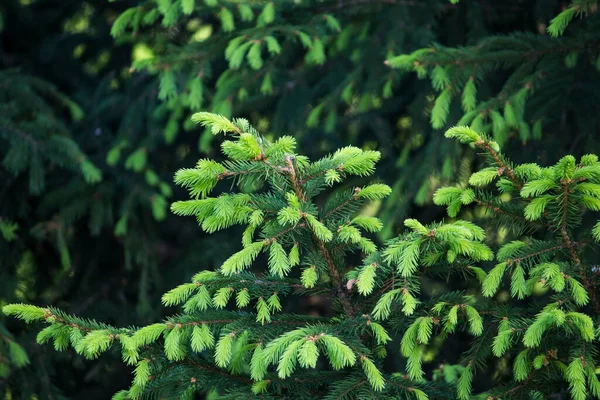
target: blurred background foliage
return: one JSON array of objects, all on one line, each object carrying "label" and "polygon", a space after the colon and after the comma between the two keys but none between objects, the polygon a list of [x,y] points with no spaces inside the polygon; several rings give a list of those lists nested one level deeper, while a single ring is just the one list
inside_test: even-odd
[{"label": "blurred background foliage", "polygon": [[[379,212],[386,224],[380,240],[395,235],[407,214],[426,222],[441,218],[444,210],[430,205],[432,194],[440,185],[464,181],[473,167],[474,153],[443,137],[444,128],[460,122],[489,132],[516,161],[553,162],[567,152],[576,156],[598,149],[598,126],[600,22],[595,16],[598,1],[518,0],[478,0],[455,2],[444,0],[324,0],[320,1],[150,0],[144,1],[3,0],[0,9],[0,303],[27,302],[55,305],[68,312],[122,326],[156,321],[170,311],[158,306],[161,294],[200,269],[216,267],[237,247],[221,232],[205,238],[193,222],[169,215],[170,200],[183,197],[171,184],[174,171],[205,157],[220,157],[211,134],[190,123],[189,116],[198,109],[249,119],[260,131],[275,136],[287,134],[297,137],[301,151],[313,159],[346,145],[380,149],[383,156],[377,177],[395,188],[391,198],[368,212]],[[0,393],[8,399],[108,398],[128,383],[129,370],[106,357],[92,364],[70,353],[56,353],[35,344],[34,333],[19,323],[0,318]],[[550,20],[569,7],[576,7],[564,36],[547,29]],[[437,349],[452,358],[456,348]],[[318,311],[319,303],[298,305]],[[486,218],[476,210],[466,218]],[[389,369],[400,370],[401,360]],[[439,289],[431,286],[425,296]],[[560,30],[563,20],[552,26]]]}]

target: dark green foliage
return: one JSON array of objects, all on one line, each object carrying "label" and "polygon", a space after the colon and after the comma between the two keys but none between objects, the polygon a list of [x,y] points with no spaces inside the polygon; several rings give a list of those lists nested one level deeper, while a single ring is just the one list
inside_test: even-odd
[{"label": "dark green foliage", "polygon": [[[413,204],[427,204],[438,185],[462,170],[463,149],[441,140],[438,130],[456,123],[491,132],[496,142],[503,146],[509,143],[517,157],[539,147],[539,140],[570,151],[571,140],[560,133],[565,129],[578,132],[573,149],[579,152],[598,143],[594,138],[598,122],[592,104],[584,99],[597,97],[599,58],[597,0],[575,1],[564,12],[555,1],[524,1],[451,2],[439,0],[412,2],[271,2],[203,1],[187,2],[166,0],[162,2],[145,1],[124,13],[114,26],[113,35],[124,41],[152,44],[152,53],[134,63],[134,69],[154,74],[160,81],[160,95],[168,100],[165,112],[170,116],[165,138],[173,141],[182,123],[184,130],[194,129],[185,118],[202,107],[225,116],[243,115],[261,126],[262,131],[292,132],[301,145],[324,141],[322,148],[331,152],[348,143],[371,146],[374,139],[387,144],[381,151],[389,179],[398,190],[384,203],[383,218],[405,217]],[[200,139],[199,148],[207,152],[211,138],[207,130]],[[394,234],[394,224],[380,233],[385,239]],[[558,156],[549,151],[540,156],[549,159]],[[306,155],[320,157],[319,150]]]},{"label": "dark green foliage", "polygon": [[[121,12],[123,5],[90,4],[77,1],[28,3],[9,0],[0,6],[1,47],[0,52],[0,303],[20,301],[59,305],[67,310],[121,324],[146,322],[162,316],[164,312],[151,307],[151,302],[159,300],[161,292],[183,277],[175,277],[195,262],[185,248],[175,252],[167,239],[179,242],[178,235],[187,232],[183,223],[178,230],[161,228],[157,224],[167,216],[173,169],[186,157],[184,153],[162,158],[148,151],[160,141],[150,141],[162,127],[161,118],[152,116],[159,103],[154,96],[152,80],[126,73],[130,62],[130,47],[116,45],[108,35],[111,17]],[[80,358],[63,355],[48,357],[47,353],[33,348],[36,333],[2,317],[0,321],[0,398],[47,398],[78,397],[104,399],[126,384],[121,377],[128,373],[125,368],[112,368],[103,361],[91,373]],[[131,145],[119,140],[118,133],[126,131],[131,143],[143,144],[146,153],[119,163],[112,148],[117,146],[127,158]],[[171,265],[172,278],[159,278],[159,270]],[[207,262],[218,253],[205,252]],[[189,261],[170,264],[176,259]]]}]

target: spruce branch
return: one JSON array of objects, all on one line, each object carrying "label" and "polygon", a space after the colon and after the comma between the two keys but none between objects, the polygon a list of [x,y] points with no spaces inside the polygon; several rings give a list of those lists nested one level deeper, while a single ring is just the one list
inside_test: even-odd
[{"label": "spruce branch", "polygon": [[[596,313],[600,313],[600,299],[598,298],[597,291],[592,279],[589,278],[586,270],[586,266],[582,264],[577,252],[577,244],[572,241],[568,233],[565,225],[560,225],[559,231],[565,247],[569,250],[570,257],[575,266],[578,270],[584,285],[591,298],[593,307]],[[566,194],[566,189],[565,190],[565,196]]]},{"label": "spruce branch", "polygon": [[[504,396],[509,395],[512,393],[518,392],[527,388],[528,387],[530,382],[535,378],[537,371],[538,370],[532,370],[528,375],[523,381],[514,387],[508,390],[504,393]],[[501,397],[502,395],[498,396]]]},{"label": "spruce branch", "polygon": [[[342,181],[347,175],[370,176],[381,154],[349,146],[315,162],[293,152],[293,138],[283,138],[273,143],[259,135],[245,120],[230,120],[205,114],[206,127],[235,134],[236,139],[222,146],[228,161],[200,160],[194,168],[177,172],[176,179],[195,199],[173,203],[173,213],[195,217],[208,233],[236,224],[245,225],[241,250],[229,257],[217,271],[200,271],[188,282],[165,293],[163,303],[168,306],[183,305],[183,313],[147,326],[122,329],[73,317],[57,310],[24,305],[6,305],[4,312],[30,322],[41,320],[50,323],[37,337],[40,344],[52,339],[57,350],[70,346],[91,360],[113,348],[119,348],[124,362],[136,366],[130,389],[117,395],[135,398],[169,392],[176,381],[178,392],[191,393],[213,387],[236,396],[254,395],[279,396],[300,389],[309,396],[344,399],[363,396],[389,396],[416,398],[469,398],[476,395],[473,380],[491,357],[514,358],[512,350],[519,351],[512,366],[516,382],[491,388],[489,395],[516,396],[543,380],[569,386],[572,397],[581,398],[594,389],[597,326],[591,315],[578,311],[589,303],[597,309],[593,283],[588,277],[582,245],[591,246],[599,229],[577,231],[585,211],[600,211],[600,164],[595,156],[584,156],[578,164],[569,155],[547,169],[533,164],[512,164],[500,153],[498,144],[468,126],[453,127],[445,134],[484,150],[493,165],[470,175],[468,187],[440,188],[434,195],[434,203],[446,206],[452,221],[424,224],[413,218],[404,220],[405,232],[378,247],[362,234],[378,232],[384,227],[378,218],[360,213],[360,205],[389,196],[390,187],[377,183],[337,193],[319,207],[313,200],[328,186]],[[452,367],[457,378],[447,385],[429,379],[423,368],[425,349],[432,349],[460,330],[474,337],[460,364]],[[319,293],[339,302],[343,312],[333,318],[287,313],[283,303],[290,295],[310,296]],[[455,219],[462,208],[473,205],[482,206],[499,220],[498,227],[519,227],[519,231],[495,236],[501,246],[495,254],[488,245],[487,230],[472,221]],[[553,291],[550,303],[515,309],[500,304],[494,297],[508,273],[510,277],[509,299],[521,300],[533,294],[538,284]],[[406,379],[382,372],[386,344],[394,341],[393,331],[401,332],[400,351],[406,359]],[[423,281],[455,278],[477,285],[477,291],[455,291],[425,299],[421,294]],[[257,194],[251,190],[208,197],[219,179],[233,178],[241,189],[248,183],[264,183],[270,191]],[[347,252],[362,250],[360,266],[346,271]],[[263,252],[267,253],[265,273],[250,272]],[[557,364],[564,365],[564,378],[547,372]],[[287,276],[299,265],[303,265],[300,279]],[[499,262],[489,271],[478,265],[495,259]],[[252,302],[251,311],[228,311],[226,307],[248,308]],[[317,286],[320,274],[328,276],[324,283]],[[324,366],[318,362],[320,354],[328,361]]]},{"label": "spruce branch", "polygon": [[500,168],[498,172],[499,175],[507,175],[510,180],[514,183],[516,187],[520,190],[523,188],[523,184],[516,176],[513,169],[510,164],[506,162],[503,158],[492,146],[486,139],[480,139],[474,142],[475,146],[476,146],[484,150],[491,156],[498,166]]},{"label": "spruce branch", "polygon": [[[330,216],[334,214],[338,211],[342,209],[351,202],[359,200],[360,199],[356,196],[352,196],[340,204],[329,211],[320,218],[320,221],[323,222],[327,220]],[[355,188],[355,193],[357,193],[360,189],[361,188]]]},{"label": "spruce branch", "polygon": [[512,218],[515,218],[523,221],[524,222],[528,222],[528,220],[523,216],[519,214],[512,213],[492,204],[481,199],[475,198],[474,197],[474,202],[479,205],[488,209],[496,213],[503,214],[504,214]]},{"label": "spruce branch", "polygon": [[517,265],[523,261],[528,259],[535,258],[541,255],[548,253],[554,252],[564,248],[568,248],[568,244],[557,245],[546,249],[541,250],[521,256],[513,258],[506,259],[507,266]]},{"label": "spruce branch", "polygon": [[[333,285],[338,297],[342,303],[345,312],[348,317],[352,317],[355,313],[355,312],[346,293],[337,267],[334,262],[330,252],[327,248],[324,241],[317,237],[313,231],[312,234],[313,241],[317,244],[318,249],[327,266],[329,274],[332,280]],[[306,197],[301,184],[296,174],[296,170],[291,157],[287,156],[285,159],[287,166],[287,171],[295,193],[298,198],[303,201],[306,201]]]}]

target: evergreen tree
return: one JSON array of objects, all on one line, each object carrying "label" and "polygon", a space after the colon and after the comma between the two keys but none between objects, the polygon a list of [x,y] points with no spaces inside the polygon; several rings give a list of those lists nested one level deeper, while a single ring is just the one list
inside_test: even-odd
[{"label": "evergreen tree", "polygon": [[[207,246],[207,239],[193,232],[193,221],[166,223],[171,171],[186,160],[197,143],[197,135],[174,135],[172,130],[178,130],[183,111],[172,106],[180,101],[158,99],[160,84],[150,64],[161,64],[160,58],[143,61],[149,56],[161,56],[190,33],[198,38],[212,29],[216,43],[227,41],[231,33],[220,30],[220,20],[196,4],[198,10],[165,29],[159,19],[135,35],[110,40],[110,25],[115,21],[114,35],[118,36],[118,16],[132,6],[154,9],[156,4],[135,2],[24,1],[8,0],[0,5],[0,67],[2,71],[2,116],[11,122],[0,127],[0,158],[7,161],[0,168],[0,217],[4,234],[0,239],[0,303],[26,301],[41,304],[59,304],[63,309],[121,325],[131,323],[140,324],[162,317],[164,310],[152,306],[165,288],[187,276],[195,264],[214,265],[220,261],[222,248]],[[41,354],[33,348],[32,331],[0,317],[0,384],[3,396],[53,398],[63,394],[104,398],[98,387],[111,391],[111,385],[118,385],[123,372],[108,365],[96,365],[96,372],[85,371],[86,365],[77,357]],[[192,100],[213,103],[216,81],[227,64],[218,60],[224,48],[215,53],[215,62],[208,70],[213,73],[202,88],[203,95],[192,96]],[[9,128],[22,124],[33,139],[28,145],[41,150],[32,157]],[[104,179],[87,183],[79,166],[81,160],[88,160]],[[30,364],[12,358],[11,347],[22,346],[30,356]],[[63,154],[45,143],[48,138],[69,143],[70,154]],[[19,154],[26,167],[10,168],[8,154]],[[45,179],[34,191],[29,189],[29,176],[38,177],[41,170]],[[130,70],[130,52],[134,59],[149,65],[145,70]],[[305,15],[298,19],[308,33],[315,19]],[[280,120],[291,120],[293,108],[281,109]],[[211,239],[222,246],[233,245],[217,234]],[[175,95],[185,102],[188,96],[179,90]],[[95,393],[84,392],[94,381]],[[293,92],[286,99],[298,99],[299,92]],[[201,245],[206,248],[201,254],[193,251]],[[350,52],[346,52],[339,65],[349,58]],[[203,151],[213,152],[205,142]],[[261,11],[264,4],[250,7]],[[379,19],[379,9],[371,15]],[[321,33],[337,33],[334,28]],[[255,78],[244,75],[248,83]],[[380,70],[388,69],[378,61]],[[309,69],[318,64],[308,63]],[[201,26],[197,17],[203,17]]]},{"label": "evergreen tree", "polygon": [[[380,217],[387,223],[375,235],[386,240],[399,232],[399,223],[407,214],[426,222],[441,218],[441,207],[413,208],[429,204],[436,189],[457,179],[466,184],[474,153],[449,140],[441,140],[440,130],[459,122],[489,133],[517,160],[550,164],[569,152],[578,157],[597,147],[595,101],[598,76],[597,1],[512,0],[464,1],[327,1],[323,2],[153,1],[92,2],[7,0],[0,5],[0,108],[0,255],[0,304],[23,302],[59,305],[65,311],[103,320],[117,326],[140,325],[161,318],[168,310],[152,306],[162,292],[200,265],[210,269],[236,248],[227,231],[206,236],[195,232],[193,220],[167,216],[172,170],[191,162],[196,147],[218,159],[210,130],[199,138],[188,116],[202,107],[228,116],[244,115],[263,132],[290,132],[312,159],[349,143],[368,150],[378,144],[382,154],[380,177],[395,188],[381,204]],[[33,330],[0,316],[0,390],[4,396],[51,398],[66,392],[73,396],[103,398],[121,384],[124,369],[104,357],[91,372],[73,355],[41,353],[32,341]],[[439,360],[453,360],[468,336],[452,335],[437,352]],[[507,369],[501,361],[484,372],[479,371],[474,385],[484,385]],[[11,129],[24,128],[41,152],[28,152]],[[386,358],[385,370],[395,372],[403,369],[402,358]],[[440,288],[431,280],[423,284],[421,297],[429,298]],[[308,304],[288,304],[288,312],[305,313]],[[445,285],[453,290],[465,289],[466,282],[454,279]],[[445,379],[451,381],[455,369],[444,364]],[[28,187],[42,175],[43,189]],[[60,141],[67,143],[66,151],[54,152]],[[355,265],[361,257],[349,255],[348,264]],[[481,214],[467,212],[465,219],[480,218]],[[25,366],[23,347],[32,361]],[[130,70],[130,52],[136,62]]]},{"label": "evergreen tree", "polygon": [[[192,398],[196,392],[214,390],[222,398],[243,398],[252,396],[304,398],[470,398],[515,399],[546,398],[568,392],[572,399],[600,398],[600,383],[596,375],[598,323],[597,275],[592,256],[600,238],[600,224],[585,215],[600,210],[600,163],[596,155],[564,156],[553,166],[541,167],[533,163],[513,164],[490,137],[463,126],[452,128],[445,134],[484,152],[488,166],[470,175],[467,186],[439,188],[433,200],[447,207],[449,221],[425,225],[412,218],[404,221],[405,232],[378,248],[367,236],[382,229],[382,221],[364,212],[366,204],[389,196],[391,189],[383,184],[352,185],[354,178],[371,176],[380,153],[348,146],[314,162],[295,152],[295,139],[285,136],[271,142],[259,134],[244,119],[230,120],[216,114],[198,113],[192,118],[215,134],[226,133],[232,137],[221,145],[226,161],[200,159],[195,167],[178,170],[174,181],[188,189],[191,199],[173,203],[171,209],[178,215],[195,217],[202,229],[209,233],[239,224],[246,226],[241,241],[243,246],[214,271],[205,270],[163,295],[164,306],[183,305],[181,313],[146,327],[119,328],[70,315],[55,308],[18,304],[5,306],[2,311],[29,322],[42,320],[50,324],[38,334],[38,343],[52,341],[58,351],[71,347],[91,360],[110,349],[119,350],[125,363],[136,366],[130,389],[116,394],[115,399],[147,397]],[[473,339],[462,355],[431,374],[424,374],[422,363],[436,359],[437,350],[447,338],[463,332]],[[289,296],[325,296],[332,302],[332,318],[287,313]],[[396,331],[400,336],[400,354],[406,359],[405,374],[387,373],[382,362],[389,356],[386,346]],[[469,287],[459,291],[443,291],[428,299],[419,296],[423,281],[462,279]],[[511,365],[509,371],[475,395],[473,378],[497,362]],[[468,205],[476,205],[499,235],[491,241],[484,228],[456,216]],[[213,197],[208,196],[220,180],[230,180],[239,190]],[[352,269],[347,258],[358,251],[362,256],[361,266]],[[510,295],[498,295],[507,276]],[[487,265],[494,259],[498,262],[488,271]],[[499,246],[496,253],[485,242]]]}]

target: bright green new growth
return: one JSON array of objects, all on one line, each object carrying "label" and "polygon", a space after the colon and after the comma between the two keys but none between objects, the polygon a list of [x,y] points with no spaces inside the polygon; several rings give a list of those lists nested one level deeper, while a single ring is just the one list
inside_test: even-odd
[{"label": "bright green new growth", "polygon": [[[392,398],[397,399],[544,398],[566,389],[574,399],[600,398],[600,384],[596,375],[599,301],[595,292],[598,273],[587,260],[599,236],[600,228],[586,213],[600,210],[600,164],[596,156],[564,157],[551,167],[510,163],[492,139],[467,127],[454,127],[445,134],[486,154],[489,165],[473,173],[462,186],[441,188],[434,195],[435,204],[446,206],[450,220],[426,225],[414,219],[404,220],[405,231],[378,248],[368,235],[382,230],[383,222],[363,212],[365,206],[388,195],[391,189],[382,183],[359,182],[373,173],[380,153],[347,147],[314,162],[295,152],[295,141],[287,136],[273,142],[260,135],[243,118],[232,121],[218,115],[198,112],[193,119],[217,133],[231,134],[222,146],[226,161],[200,160],[194,168],[179,170],[175,182],[189,190],[190,199],[172,203],[173,213],[196,218],[201,228],[210,233],[241,224],[240,249],[228,257],[216,271],[200,271],[190,281],[163,294],[164,306],[182,306],[182,313],[146,327],[117,328],[71,316],[56,309],[19,304],[4,306],[3,311],[27,322],[44,321],[50,324],[38,334],[38,343],[53,342],[56,351],[71,348],[90,360],[115,347],[126,363],[135,367],[130,389],[115,394],[115,399],[160,397],[177,398],[214,390],[221,398],[248,398],[258,395],[270,398]],[[427,371],[436,350],[456,334],[472,338],[471,346],[454,365],[445,365],[441,380]],[[327,317],[286,313],[291,296],[326,296],[334,311]],[[491,241],[488,231],[470,221],[455,219],[468,205],[489,212],[505,233]],[[462,279],[476,289],[426,295],[420,291],[423,279]],[[499,385],[483,389],[474,384],[478,373],[497,360],[512,368]],[[406,374],[391,374],[383,369],[385,357],[398,357],[398,347]],[[211,195],[223,180],[229,180],[240,192]],[[20,348],[11,349],[12,361],[27,364],[28,358]],[[360,256],[360,266],[351,269],[349,259]],[[471,93],[462,98],[466,108],[472,107]],[[438,85],[445,84],[443,72],[435,72]]]}]

